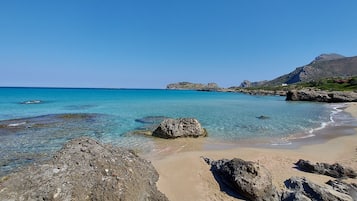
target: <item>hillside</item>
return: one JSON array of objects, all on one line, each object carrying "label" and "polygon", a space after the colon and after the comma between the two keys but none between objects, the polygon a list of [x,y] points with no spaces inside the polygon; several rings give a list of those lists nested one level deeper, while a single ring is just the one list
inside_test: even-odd
[{"label": "hillside", "polygon": [[[341,55],[335,54],[322,54],[314,59],[310,64],[300,67],[296,68],[295,70],[290,73],[281,76],[275,79],[266,82],[262,82],[262,84],[256,84],[257,82],[252,82],[252,86],[256,85],[261,86],[272,86],[281,85],[284,83],[289,84],[293,84],[302,82],[306,82],[319,80],[324,78],[335,77],[349,77],[357,75],[357,56],[353,57],[345,57]],[[240,85],[243,87],[243,84]]]}]

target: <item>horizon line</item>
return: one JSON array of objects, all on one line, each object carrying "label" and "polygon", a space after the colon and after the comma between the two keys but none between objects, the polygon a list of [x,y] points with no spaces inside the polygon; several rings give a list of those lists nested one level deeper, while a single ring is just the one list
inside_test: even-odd
[{"label": "horizon line", "polygon": [[121,87],[70,87],[52,86],[0,86],[0,88],[29,88],[46,89],[100,89],[117,90],[163,90],[167,88],[139,88]]}]

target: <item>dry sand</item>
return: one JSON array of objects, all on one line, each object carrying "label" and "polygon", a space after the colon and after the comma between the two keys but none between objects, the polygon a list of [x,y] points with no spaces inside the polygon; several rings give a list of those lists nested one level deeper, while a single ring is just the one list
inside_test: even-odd
[{"label": "dry sand", "polygon": [[[336,137],[319,144],[309,144],[295,149],[271,148],[251,148],[247,147],[237,148],[233,148],[226,150],[208,150],[202,149],[206,139],[181,139],[170,141],[170,142],[158,140],[157,145],[161,153],[149,158],[159,173],[160,177],[157,185],[160,191],[164,193],[171,201],[228,200],[238,200],[221,191],[218,184],[210,171],[210,166],[203,161],[201,156],[207,157],[215,160],[224,158],[231,159],[235,157],[246,160],[258,162],[270,170],[272,174],[273,182],[277,188],[283,188],[283,182],[292,176],[303,176],[317,183],[322,185],[331,178],[326,176],[302,172],[296,169],[294,163],[301,159],[309,160],[312,162],[322,162],[333,163],[337,162],[357,170],[357,134],[353,135]],[[351,103],[346,110],[357,118],[357,103]],[[349,179],[348,182],[353,182],[357,183],[357,179]]]}]

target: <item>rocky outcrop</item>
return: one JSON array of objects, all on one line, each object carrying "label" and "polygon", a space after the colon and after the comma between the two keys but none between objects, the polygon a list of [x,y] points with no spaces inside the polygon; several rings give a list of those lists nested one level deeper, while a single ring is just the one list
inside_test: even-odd
[{"label": "rocky outcrop", "polygon": [[330,91],[332,92],[326,91],[316,90],[309,88],[310,89],[294,90],[288,91],[286,95],[286,100],[289,101],[305,101],[326,102],[333,103],[344,102],[357,102],[357,94],[356,92],[348,91]]},{"label": "rocky outcrop", "polygon": [[312,62],[322,61],[326,61],[340,59],[345,58],[344,56],[339,54],[333,53],[327,54],[325,53],[320,55],[314,58],[316,59]]},{"label": "rocky outcrop", "polygon": [[355,171],[350,168],[344,167],[338,163],[335,163],[331,165],[326,163],[319,163],[313,164],[309,161],[301,159],[295,164],[297,168],[303,171],[307,172],[320,174],[325,175],[336,178],[356,178],[357,174]]},{"label": "rocky outcrop", "polygon": [[287,91],[281,90],[271,90],[255,89],[237,88],[230,88],[235,90],[233,91],[236,92],[252,95],[258,95],[265,96],[269,95],[276,96],[286,96]]},{"label": "rocky outcrop", "polygon": [[288,190],[282,193],[282,197],[281,200],[286,201],[292,201],[296,200],[307,201],[315,200],[322,201],[351,201],[354,199],[348,194],[346,194],[339,192],[336,191],[331,188],[329,188],[312,183],[312,182],[305,178],[297,177],[293,177],[285,181],[285,184]]},{"label": "rocky outcrop", "polygon": [[267,82],[268,82],[267,80],[255,82],[251,82],[248,80],[244,80],[239,86],[239,87],[244,88],[254,87],[258,87],[263,85]]},{"label": "rocky outcrop", "polygon": [[335,191],[346,194],[351,196],[353,200],[357,200],[357,184],[349,184],[339,180],[329,180],[326,184],[330,185]]},{"label": "rocky outcrop", "polygon": [[42,163],[29,166],[16,173],[11,174],[1,181],[0,200],[109,200],[167,200],[166,196],[158,191],[155,184],[158,179],[158,174],[151,163],[139,157],[131,151],[99,143],[89,138],[82,137],[71,141],[64,145],[64,147],[54,155],[53,159]]},{"label": "rocky outcrop", "polygon": [[[262,200],[301,201],[348,201],[357,200],[357,185],[345,183],[339,180],[329,181],[323,186],[316,184],[303,177],[292,177],[284,182],[285,184],[285,188],[277,190],[272,183],[272,178],[270,173],[268,170],[258,163],[247,161],[241,159],[235,158],[231,160],[226,159],[218,160],[211,160],[208,158],[203,158],[211,167],[211,171],[219,183],[222,183],[228,186],[239,195],[249,200],[259,201]],[[232,192],[231,190],[226,192]]]},{"label": "rocky outcrop", "polygon": [[197,119],[191,118],[181,118],[175,119],[169,118],[164,120],[163,120],[158,127],[154,130],[152,135],[156,137],[164,138],[169,139],[181,137],[206,137],[207,135],[207,131],[201,125]]},{"label": "rocky outcrop", "polygon": [[211,170],[215,176],[233,189],[240,195],[250,200],[261,201],[280,200],[272,183],[272,178],[270,173],[265,167],[254,162],[246,161],[236,158],[229,160],[225,159],[221,160],[213,161],[207,158],[203,158],[207,163],[211,165]]},{"label": "rocky outcrop", "polygon": [[220,89],[220,87],[215,83],[202,84],[200,83],[182,82],[177,82],[179,83],[174,83],[168,84],[166,88],[168,89],[172,89],[189,90],[193,90],[210,91],[216,91]]}]

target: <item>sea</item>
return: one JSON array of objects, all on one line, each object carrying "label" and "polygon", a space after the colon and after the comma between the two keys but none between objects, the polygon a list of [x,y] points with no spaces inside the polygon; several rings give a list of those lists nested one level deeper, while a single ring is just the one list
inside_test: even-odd
[{"label": "sea", "polygon": [[322,135],[322,130],[334,127],[356,128],[357,124],[355,118],[342,110],[346,105],[306,102],[293,102],[285,101],[285,97],[277,96],[255,96],[238,93],[193,91],[189,90],[141,89],[86,89],[64,88],[0,88],[0,176],[12,171],[17,168],[30,163],[50,157],[52,153],[60,149],[64,143],[71,139],[82,136],[93,137],[99,141],[129,148],[145,152],[149,152],[154,149],[154,138],[136,134],[136,130],[152,130],[161,119],[169,117],[173,118],[190,117],[198,119],[208,132],[207,141],[226,143],[231,145],[255,141],[263,145],[276,146],[287,146],[293,144],[295,139],[300,139],[312,138],[317,135]]}]

